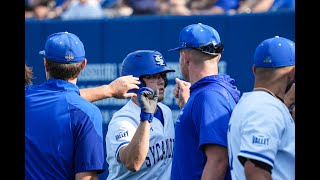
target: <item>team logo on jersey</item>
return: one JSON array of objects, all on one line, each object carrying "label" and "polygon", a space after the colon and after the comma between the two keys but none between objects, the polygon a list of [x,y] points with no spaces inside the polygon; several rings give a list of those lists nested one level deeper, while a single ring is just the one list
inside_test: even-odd
[{"label": "team logo on jersey", "polygon": [[165,63],[163,57],[160,55],[156,55],[154,56],[155,58],[156,64],[163,66],[165,65]]},{"label": "team logo on jersey", "polygon": [[124,132],[120,132],[116,135],[115,136],[116,140],[118,140],[124,137],[127,137],[128,135],[128,131],[122,131]]},{"label": "team logo on jersey", "polygon": [[267,145],[269,145],[269,142],[270,138],[269,137],[265,137],[261,135],[255,136],[254,134],[252,137],[252,144]]}]

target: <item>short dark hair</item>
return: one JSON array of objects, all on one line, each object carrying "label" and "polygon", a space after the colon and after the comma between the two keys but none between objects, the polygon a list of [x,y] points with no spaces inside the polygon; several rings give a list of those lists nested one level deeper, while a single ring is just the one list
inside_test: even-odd
[{"label": "short dark hair", "polygon": [[61,63],[46,59],[47,61],[47,70],[49,74],[50,77],[58,79],[65,80],[73,79],[77,78],[80,73],[82,69],[81,65],[82,63],[83,62],[68,64]]}]

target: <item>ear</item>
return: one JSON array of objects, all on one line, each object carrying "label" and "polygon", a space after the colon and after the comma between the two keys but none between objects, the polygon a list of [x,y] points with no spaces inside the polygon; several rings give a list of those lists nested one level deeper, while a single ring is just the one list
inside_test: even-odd
[{"label": "ear", "polygon": [[45,70],[46,72],[48,68],[47,67],[47,62],[45,58],[43,58],[44,68],[45,66]]},{"label": "ear", "polygon": [[252,70],[255,75],[256,71],[256,67],[253,63]]},{"label": "ear", "polygon": [[87,59],[85,58],[82,62],[81,64],[82,70],[84,69],[87,63]]},{"label": "ear", "polygon": [[289,75],[290,81],[294,80],[295,78],[295,66],[290,70]]},{"label": "ear", "polygon": [[182,59],[187,66],[189,66],[190,60],[189,61],[190,57],[190,54],[185,51],[182,50],[181,52],[183,59]]},{"label": "ear", "polygon": [[218,60],[215,62],[219,62],[221,58],[221,54],[218,54],[216,58]]}]

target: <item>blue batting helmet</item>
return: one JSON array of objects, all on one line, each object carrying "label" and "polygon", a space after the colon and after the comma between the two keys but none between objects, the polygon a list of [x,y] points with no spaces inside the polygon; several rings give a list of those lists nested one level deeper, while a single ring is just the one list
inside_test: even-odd
[{"label": "blue batting helmet", "polygon": [[[141,88],[141,87],[145,87],[145,83],[142,79],[142,76],[156,74],[166,72],[164,73],[171,72],[175,72],[175,70],[168,68],[166,64],[165,60],[160,52],[153,50],[138,50],[128,54],[124,60],[123,60],[121,68],[121,76],[129,75],[133,75],[134,77],[138,77],[141,82],[142,83],[138,86]],[[164,78],[165,82],[165,87],[167,86],[168,82],[168,81],[166,77]],[[130,92],[136,92],[137,94],[137,90],[130,90]]]},{"label": "blue batting helmet", "polygon": [[124,60],[123,59],[121,70],[121,76],[129,75],[133,75],[135,77],[139,77],[143,75],[150,75],[165,72],[175,72],[175,70],[168,68],[165,60],[160,52],[152,50],[138,50],[128,54]]}]

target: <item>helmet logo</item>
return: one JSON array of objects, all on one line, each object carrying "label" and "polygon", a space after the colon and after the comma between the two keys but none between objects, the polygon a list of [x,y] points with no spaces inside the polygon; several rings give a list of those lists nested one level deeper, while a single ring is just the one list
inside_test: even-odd
[{"label": "helmet logo", "polygon": [[155,63],[162,66],[166,65],[165,64],[163,57],[160,55],[155,55],[155,59],[157,63]]}]

